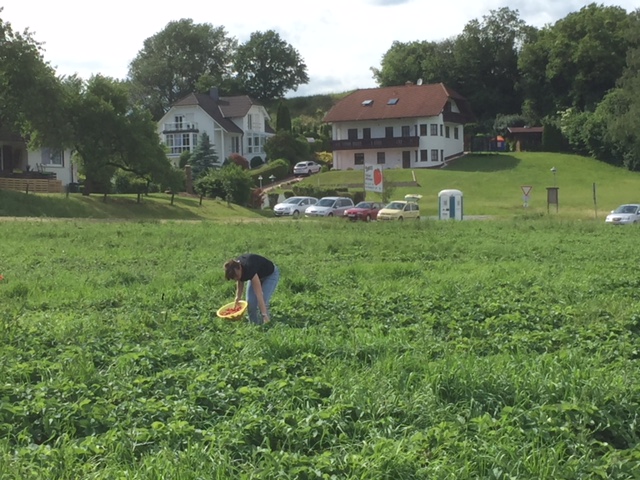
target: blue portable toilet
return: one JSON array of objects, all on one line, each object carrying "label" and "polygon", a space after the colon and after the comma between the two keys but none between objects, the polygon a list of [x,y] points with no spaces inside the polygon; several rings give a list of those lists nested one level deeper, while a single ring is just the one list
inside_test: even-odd
[{"label": "blue portable toilet", "polygon": [[439,191],[439,220],[446,220],[451,219],[458,220],[463,220],[463,195],[460,190],[452,189]]}]

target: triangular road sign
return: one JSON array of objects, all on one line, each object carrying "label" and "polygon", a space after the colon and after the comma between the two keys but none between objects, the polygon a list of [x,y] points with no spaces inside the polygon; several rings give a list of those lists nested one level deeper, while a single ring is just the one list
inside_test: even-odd
[{"label": "triangular road sign", "polygon": [[522,191],[525,196],[528,196],[531,190],[532,190],[532,186],[521,186]]}]

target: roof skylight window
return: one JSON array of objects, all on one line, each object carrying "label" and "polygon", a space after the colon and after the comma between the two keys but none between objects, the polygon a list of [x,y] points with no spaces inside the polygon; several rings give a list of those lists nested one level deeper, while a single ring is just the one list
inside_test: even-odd
[{"label": "roof skylight window", "polygon": [[387,103],[387,105],[396,105],[398,103],[399,99],[397,98],[390,98]]},{"label": "roof skylight window", "polygon": [[373,104],[373,100],[369,99],[365,100],[362,103],[363,106],[371,106]]}]

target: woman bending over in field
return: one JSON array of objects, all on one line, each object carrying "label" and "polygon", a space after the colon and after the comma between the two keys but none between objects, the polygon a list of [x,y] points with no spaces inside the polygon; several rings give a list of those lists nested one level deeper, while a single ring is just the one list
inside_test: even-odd
[{"label": "woman bending over in field", "polygon": [[249,281],[246,295],[249,317],[254,324],[261,324],[270,322],[269,307],[270,300],[278,284],[280,273],[278,268],[271,260],[256,254],[248,253],[240,256],[236,259],[232,259],[224,263],[225,276],[226,280],[235,280],[237,284],[235,300],[237,304],[242,298],[245,282]]}]

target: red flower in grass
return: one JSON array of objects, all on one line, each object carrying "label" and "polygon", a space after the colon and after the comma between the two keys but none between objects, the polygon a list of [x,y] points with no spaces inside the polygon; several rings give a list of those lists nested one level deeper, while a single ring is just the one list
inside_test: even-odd
[{"label": "red flower in grass", "polygon": [[3,281],[4,280],[4,276],[2,275],[0,275],[0,281]]}]

